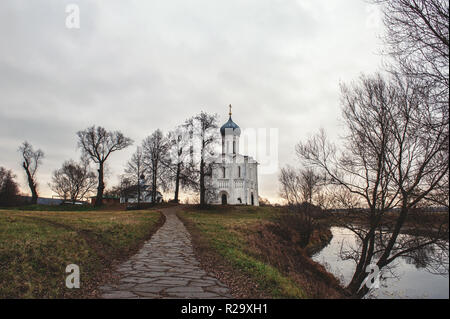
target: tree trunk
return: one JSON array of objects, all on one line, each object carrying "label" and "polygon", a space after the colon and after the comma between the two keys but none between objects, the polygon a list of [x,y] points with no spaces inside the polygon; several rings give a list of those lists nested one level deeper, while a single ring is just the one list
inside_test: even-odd
[{"label": "tree trunk", "polygon": [[32,195],[31,204],[37,204],[38,195],[35,182],[34,181],[28,168],[24,162],[23,166],[26,172],[29,186],[30,190]]},{"label": "tree trunk", "polygon": [[100,162],[102,163],[99,163],[98,176],[99,183],[98,183],[96,200],[95,205],[97,207],[98,207],[102,206],[103,202],[103,194],[105,186],[104,185],[104,163]]},{"label": "tree trunk", "polygon": [[38,195],[36,190],[36,186],[34,184],[29,188],[31,188],[32,196],[32,198],[31,203],[33,204],[37,204]]},{"label": "tree trunk", "polygon": [[152,203],[156,203],[156,199],[157,187],[157,166],[156,164],[154,170],[153,168],[152,185]]},{"label": "tree trunk", "polygon": [[[366,253],[363,248],[363,253],[365,253],[365,259],[363,263],[362,258],[358,264],[357,270],[354,275],[351,282],[347,287],[354,297],[361,298],[365,296],[369,290],[365,284],[362,288],[361,285],[365,279],[369,275],[365,271],[366,267],[370,264],[373,257],[374,243],[375,238],[374,237],[375,228],[377,227],[377,223],[373,224],[375,225],[371,225],[371,230],[366,238],[368,242],[365,247],[369,246],[368,247],[368,252]],[[376,264],[380,270],[384,267],[389,264],[388,259],[396,242],[397,238],[400,233],[401,228],[405,222],[408,210],[404,202],[400,213],[390,239],[388,243],[381,256],[376,263]]]},{"label": "tree trunk", "polygon": [[177,164],[176,178],[175,185],[175,189],[174,202],[178,203],[179,201],[179,192],[180,176],[181,166],[181,162]]},{"label": "tree trunk", "polygon": [[401,229],[406,219],[408,212],[407,204],[406,200],[403,200],[401,211],[396,223],[390,239],[386,247],[377,264],[380,269],[388,264],[388,262],[387,261],[395,244]]},{"label": "tree trunk", "polygon": [[371,259],[371,257],[368,257],[367,254],[370,236],[371,235],[367,234],[362,243],[361,256],[360,256],[353,276],[351,282],[347,285],[347,289],[351,292],[352,295],[356,295],[363,281],[366,276],[366,274],[364,266],[367,262],[368,259]]},{"label": "tree trunk", "polygon": [[200,164],[200,204],[201,206],[205,206],[206,205],[205,194],[205,181],[204,166],[205,166],[203,158],[202,157]]},{"label": "tree trunk", "polygon": [[[365,272],[365,267],[357,272],[355,272],[355,273],[350,284],[347,286],[347,290],[350,292],[353,297],[358,298],[362,298],[365,294],[361,295],[360,297],[361,291],[365,286],[361,287],[362,284],[368,275],[369,274]],[[360,262],[361,264],[365,264],[366,263],[361,260]]]},{"label": "tree trunk", "polygon": [[141,190],[140,175],[138,170],[137,189],[137,195],[138,207],[140,206]]}]

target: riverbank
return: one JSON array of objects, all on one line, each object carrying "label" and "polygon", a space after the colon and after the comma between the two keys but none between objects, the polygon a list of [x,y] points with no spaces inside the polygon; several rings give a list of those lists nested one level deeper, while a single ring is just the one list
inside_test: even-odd
[{"label": "riverbank", "polygon": [[[400,231],[401,234],[407,234],[409,235],[443,239],[448,241],[449,235],[449,212],[425,212],[418,210],[416,210],[409,213]],[[321,221],[329,226],[343,226],[349,223],[353,225],[358,225],[366,227],[369,219],[366,213],[356,212],[351,213],[343,212],[337,212],[339,213],[328,214]],[[387,231],[391,230],[394,226],[399,215],[399,212],[386,212],[381,221],[381,227]]]},{"label": "riverbank", "polygon": [[[98,297],[97,287],[107,280],[113,280],[111,269],[117,264],[134,254],[140,247],[164,222],[163,216],[157,211],[36,211],[0,210],[0,299],[5,298],[87,298]],[[77,264],[80,268],[80,289],[67,289],[64,282],[67,275],[64,270],[68,264]]]},{"label": "riverbank", "polygon": [[239,298],[341,298],[345,297],[345,292],[339,285],[338,280],[321,265],[313,261],[308,255],[308,251],[313,251],[326,244],[330,239],[331,233],[324,228],[318,228],[311,236],[310,244],[303,248],[299,247],[297,241],[300,234],[289,231],[279,223],[280,208],[271,207],[227,206],[229,207],[215,207],[203,210],[192,207],[186,207],[179,215],[192,236],[195,252],[205,269],[212,272],[222,281],[230,287],[234,297]]}]

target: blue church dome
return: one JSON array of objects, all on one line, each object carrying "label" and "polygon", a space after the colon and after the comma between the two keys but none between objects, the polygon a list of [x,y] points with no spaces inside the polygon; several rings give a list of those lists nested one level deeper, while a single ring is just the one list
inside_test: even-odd
[{"label": "blue church dome", "polygon": [[241,133],[240,127],[235,123],[233,121],[231,117],[232,116],[230,116],[228,121],[220,128],[220,132],[223,137],[226,133],[228,133],[232,131],[234,135],[240,135]]},{"label": "blue church dome", "polygon": [[232,113],[231,114],[231,109],[232,107],[230,103],[229,108],[230,108],[229,115],[229,120],[220,128],[220,132],[223,137],[226,133],[232,132],[235,136],[236,135],[240,136],[241,132],[240,127],[235,123],[233,121],[231,117]]}]

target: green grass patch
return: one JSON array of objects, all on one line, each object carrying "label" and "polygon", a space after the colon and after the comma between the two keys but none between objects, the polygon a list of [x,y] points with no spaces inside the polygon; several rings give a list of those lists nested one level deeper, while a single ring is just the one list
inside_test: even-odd
[{"label": "green grass patch", "polygon": [[249,276],[262,289],[270,294],[274,298],[305,298],[307,297],[304,291],[296,282],[276,268],[265,262],[257,258],[249,249],[247,239],[248,232],[252,230],[259,223],[276,220],[279,212],[278,209],[270,207],[220,207],[203,210],[190,209],[179,213],[180,217],[193,222],[198,230],[209,243],[214,250],[235,269]]},{"label": "green grass patch", "polygon": [[[125,258],[142,244],[153,233],[161,219],[161,213],[154,211],[102,211],[76,212],[0,210],[0,298],[60,298],[87,297],[96,286],[97,282],[103,273],[116,261]],[[81,289],[69,289],[65,287],[65,267],[70,264],[77,264],[80,268]]]}]

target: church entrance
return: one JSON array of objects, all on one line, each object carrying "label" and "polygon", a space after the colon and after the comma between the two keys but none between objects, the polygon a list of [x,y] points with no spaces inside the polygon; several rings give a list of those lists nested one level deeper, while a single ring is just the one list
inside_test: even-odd
[{"label": "church entrance", "polygon": [[251,205],[254,206],[254,196],[252,192],[251,197]]},{"label": "church entrance", "polygon": [[222,194],[221,199],[222,205],[227,205],[227,196],[226,194]]}]

